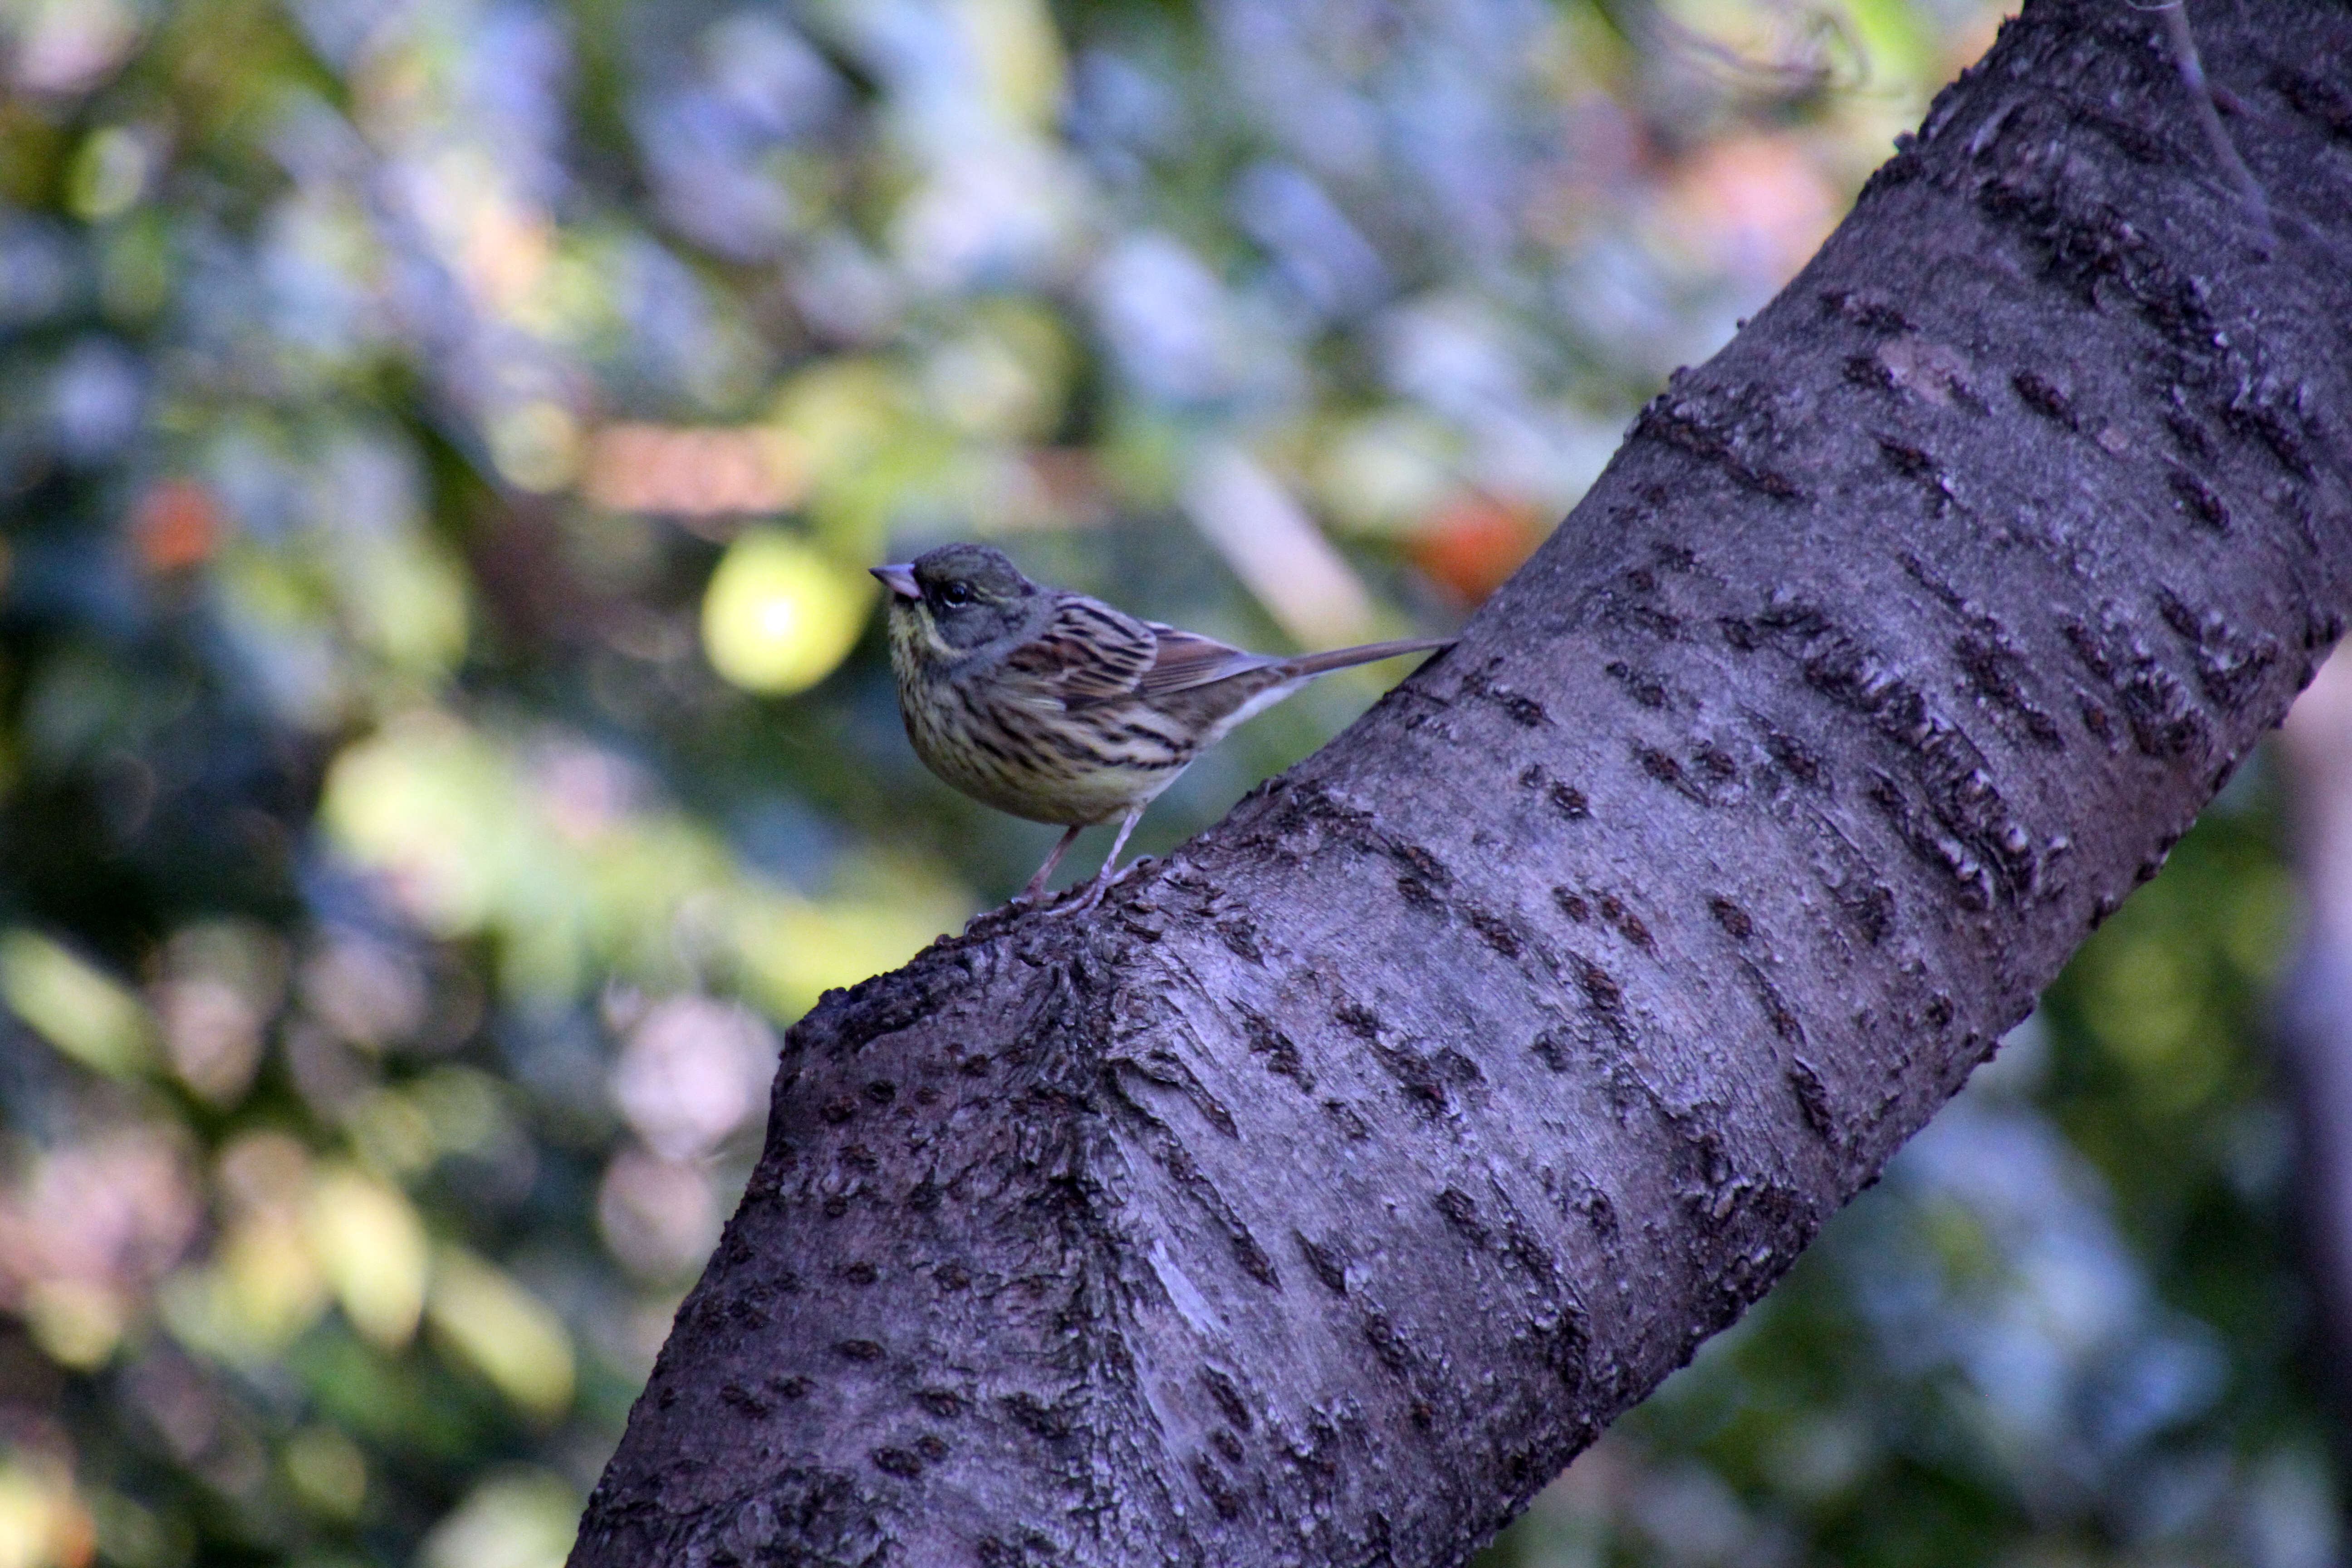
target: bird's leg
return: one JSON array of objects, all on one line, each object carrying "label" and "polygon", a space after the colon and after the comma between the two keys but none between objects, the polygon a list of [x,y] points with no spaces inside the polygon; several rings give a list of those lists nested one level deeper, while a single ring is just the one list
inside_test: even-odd
[{"label": "bird's leg", "polygon": [[1090,908],[1098,901],[1111,879],[1120,852],[1145,809],[1145,805],[1140,805],[1129,810],[1121,822],[1110,849],[1083,898],[1070,912],[1078,912]]},{"label": "bird's leg", "polygon": [[1049,878],[1071,845],[1087,825],[1074,824],[1069,826],[1035,873],[1013,901],[1025,904],[1034,900],[1042,893]]}]

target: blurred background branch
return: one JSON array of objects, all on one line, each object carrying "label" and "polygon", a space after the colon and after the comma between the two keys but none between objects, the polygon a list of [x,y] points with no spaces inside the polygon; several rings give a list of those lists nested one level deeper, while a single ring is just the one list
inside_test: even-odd
[{"label": "blurred background branch", "polygon": [[[0,0],[0,1564],[551,1564],[752,1152],[776,1033],[827,987],[883,969],[1016,885],[1050,836],[963,804],[922,773],[899,736],[862,566],[958,536],[1003,542],[1036,574],[1255,647],[1443,628],[1501,579],[1578,496],[1668,369],[1707,354],[1803,260],[1932,89],[1983,49],[1998,15],[1986,0],[1499,0],[1400,8],[1367,0],[918,0],[560,5],[530,0]],[[2315,1568],[2336,1558],[2336,1468],[2308,1370],[2323,1343],[2288,1220],[2297,1140],[2259,1024],[2296,918],[2269,769],[2256,765],[2086,952],[2020,1039],[1761,1310],[1590,1455],[1496,1552],[1513,1563],[2224,1563]],[[1191,771],[1141,835],[1159,850],[1339,727],[1376,688],[1349,675],[1302,694]],[[2341,770],[2294,774],[2320,813]]]}]

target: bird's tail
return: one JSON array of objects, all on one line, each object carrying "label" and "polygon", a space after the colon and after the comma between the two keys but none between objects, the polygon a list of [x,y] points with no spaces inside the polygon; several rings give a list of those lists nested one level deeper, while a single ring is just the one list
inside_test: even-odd
[{"label": "bird's tail", "polygon": [[1303,678],[1413,652],[1444,648],[1452,646],[1454,638],[1415,638],[1380,642],[1303,655],[1285,662],[1283,669],[1293,677]]}]

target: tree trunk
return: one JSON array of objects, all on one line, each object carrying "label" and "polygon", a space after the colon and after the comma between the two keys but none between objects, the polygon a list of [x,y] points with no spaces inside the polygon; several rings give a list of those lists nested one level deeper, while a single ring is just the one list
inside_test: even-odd
[{"label": "tree trunk", "polygon": [[1880,172],[1813,263],[1714,362],[1674,377],[1583,504],[1444,653],[1329,748],[1255,792],[1215,830],[1121,881],[1092,913],[998,916],[822,1005],[792,1032],[774,1090],[765,1154],[588,1508],[573,1563],[1457,1563],[1597,1432],[1740,1312],[1988,1053],[2085,934],[2143,879],[2337,637],[2352,568],[2352,9],[2318,0],[2195,0],[2191,16],[2221,119],[2260,192],[2227,169],[2160,16],[2116,0],[2035,0]]}]

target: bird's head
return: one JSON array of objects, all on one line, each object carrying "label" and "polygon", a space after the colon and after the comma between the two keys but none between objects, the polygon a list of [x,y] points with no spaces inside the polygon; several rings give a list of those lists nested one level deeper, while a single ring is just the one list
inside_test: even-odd
[{"label": "bird's head", "polygon": [[890,591],[889,614],[894,644],[902,640],[933,658],[955,658],[1024,626],[1040,587],[1024,575],[1003,552],[988,545],[961,543],[940,547],[908,563],[870,569]]}]

